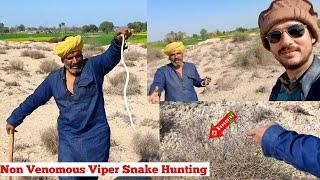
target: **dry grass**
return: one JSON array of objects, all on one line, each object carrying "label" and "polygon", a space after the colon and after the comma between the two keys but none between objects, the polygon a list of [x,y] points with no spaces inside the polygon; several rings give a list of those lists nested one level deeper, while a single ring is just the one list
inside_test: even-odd
[{"label": "dry grass", "polygon": [[29,50],[24,50],[21,54],[21,56],[26,57],[30,57],[34,59],[38,59],[45,58],[45,55],[42,53],[37,51]]},{"label": "dry grass", "polygon": [[233,90],[236,86],[236,78],[231,76],[232,75],[223,75],[225,76],[218,79],[217,80],[215,84],[217,89],[217,90],[222,91],[228,91]]},{"label": "dry grass", "polygon": [[39,72],[42,73],[49,73],[55,70],[60,68],[60,65],[53,60],[46,60],[42,62],[39,67]]},{"label": "dry grass", "polygon": [[[171,162],[211,162],[211,176],[207,179],[291,179],[291,174],[292,168],[289,169],[285,164],[271,158],[266,158],[262,155],[260,147],[250,138],[243,134],[243,130],[249,128],[248,124],[256,124],[250,120],[240,123],[240,119],[233,124],[228,130],[224,132],[224,137],[217,139],[208,139],[209,127],[213,117],[198,113],[207,108],[211,109],[216,106],[208,106],[205,102],[200,108],[200,103],[196,105],[186,105],[176,104],[176,106],[162,106],[162,111],[172,114],[164,117],[170,120],[176,122],[176,125],[170,129],[170,133],[166,133],[161,142],[161,147],[160,151],[161,157],[160,161]],[[262,111],[260,117],[269,115],[267,110],[257,109],[257,111]],[[248,110],[248,106],[240,106],[244,109]],[[246,117],[249,114],[238,114]],[[163,117],[161,113],[160,118],[161,123]]]},{"label": "dry grass", "polygon": [[247,33],[238,32],[234,34],[233,38],[233,42],[242,42],[249,41],[251,38],[249,34]]},{"label": "dry grass", "polygon": [[264,85],[260,85],[256,90],[255,92],[258,93],[265,93],[266,91],[266,87]]},{"label": "dry grass", "polygon": [[84,46],[83,50],[82,51],[84,58],[89,58],[96,55],[103,53],[105,50],[105,48],[101,46],[89,45],[88,46]]},{"label": "dry grass", "polygon": [[47,128],[41,135],[41,140],[45,146],[47,150],[53,154],[57,154],[58,150],[58,136],[57,129],[54,127],[49,127],[51,128]]},{"label": "dry grass", "polygon": [[254,45],[250,48],[243,52],[239,53],[235,56],[235,59],[233,65],[237,67],[246,68],[250,68],[260,66],[265,66],[273,63],[271,56],[263,47],[261,44],[257,44],[259,45]]},{"label": "dry grass", "polygon": [[162,50],[155,50],[147,49],[147,62],[149,63],[153,61],[160,60],[158,59],[162,59],[164,58],[164,54],[160,51]]},{"label": "dry grass", "polygon": [[[123,91],[126,78],[126,72],[120,72],[109,79],[109,82],[111,86],[106,89],[107,93],[119,95],[123,95]],[[139,84],[139,80],[135,74],[131,74],[130,72],[130,78],[129,83],[127,89],[127,95],[133,95],[140,94],[142,93],[141,89],[141,85]]]},{"label": "dry grass", "polygon": [[30,147],[30,145],[28,144],[15,144],[14,146],[14,150],[17,151],[22,151]]},{"label": "dry grass", "polygon": [[7,82],[6,81],[5,86],[10,86],[8,87],[15,86],[20,86],[20,84],[19,83],[15,81],[10,81],[12,82]]},{"label": "dry grass", "polygon": [[141,162],[145,162],[158,161],[159,159],[159,147],[160,143],[157,137],[154,135],[150,133],[148,133],[144,135],[137,133],[133,136],[133,140],[134,148],[137,154],[139,154],[141,157]]},{"label": "dry grass", "polygon": [[53,51],[53,48],[46,46],[36,46],[35,48],[38,50],[49,51]]},{"label": "dry grass", "polygon": [[30,157],[25,157],[19,154],[18,156],[14,157],[14,162],[31,162],[29,158]]},{"label": "dry grass", "polygon": [[19,60],[13,60],[9,62],[10,66],[9,68],[15,70],[21,71],[24,70],[24,65],[23,61]]},{"label": "dry grass", "polygon": [[143,54],[138,51],[134,50],[133,50],[126,52],[124,55],[124,59],[127,61],[136,61],[140,59],[143,55]]}]

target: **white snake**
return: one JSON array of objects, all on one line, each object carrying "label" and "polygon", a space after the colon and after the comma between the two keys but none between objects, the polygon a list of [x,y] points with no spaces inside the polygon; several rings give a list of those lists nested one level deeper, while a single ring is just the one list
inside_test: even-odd
[{"label": "white snake", "polygon": [[128,114],[129,118],[132,128],[136,131],[135,126],[133,122],[131,112],[129,108],[127,97],[127,89],[129,81],[129,71],[125,63],[123,55],[124,50],[125,38],[123,34],[121,34],[122,38],[121,53],[121,61],[125,69],[126,73],[126,79],[124,88],[123,92],[125,104]]}]

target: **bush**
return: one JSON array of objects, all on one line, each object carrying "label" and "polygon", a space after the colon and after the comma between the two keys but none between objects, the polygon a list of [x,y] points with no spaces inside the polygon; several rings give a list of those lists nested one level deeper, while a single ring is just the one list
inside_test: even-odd
[{"label": "bush", "polygon": [[28,50],[26,50],[22,52],[21,55],[21,56],[25,56],[30,57],[34,59],[46,58],[44,57],[46,56],[42,53],[37,51]]},{"label": "bush", "polygon": [[11,69],[16,70],[20,70],[18,71],[22,70],[20,71],[24,70],[24,63],[20,60],[13,60],[9,62],[10,66]]},{"label": "bush", "polygon": [[88,46],[84,46],[82,53],[83,53],[84,58],[89,58],[95,55],[97,55],[103,53],[105,50],[105,48],[101,46],[89,45]]},{"label": "bush", "polygon": [[138,51],[134,50],[133,51],[129,51],[124,54],[125,61],[126,60],[131,61],[135,61],[139,59],[142,55],[143,57],[143,54]]},{"label": "bush", "polygon": [[233,36],[233,42],[243,42],[247,41],[251,39],[249,34],[248,33],[240,32],[236,32]]},{"label": "bush", "polygon": [[54,127],[49,127],[51,128],[47,128],[41,135],[41,140],[42,142],[45,146],[47,150],[53,154],[57,154],[58,150],[58,136],[57,129]]},{"label": "bush", "polygon": [[[123,95],[123,91],[126,78],[126,72],[121,72],[110,78],[109,80],[111,87],[110,86],[107,90],[108,93],[119,95]],[[137,79],[136,75],[130,73],[129,75],[130,77],[127,89],[127,95],[133,95],[140,94],[142,93],[140,89],[141,89],[138,78]]]},{"label": "bush", "polygon": [[40,68],[39,72],[40,70],[40,73],[49,73],[59,68],[60,68],[59,64],[57,63],[53,60],[46,60],[42,62],[39,67]]},{"label": "bush", "polygon": [[159,50],[152,50],[148,48],[147,51],[147,61],[148,63],[156,60],[162,59],[164,58],[164,54]]},{"label": "bush", "polygon": [[145,162],[158,161],[159,159],[159,151],[160,143],[157,137],[154,135],[150,133],[143,135],[137,133],[133,136],[133,140],[134,148],[137,154],[139,154],[141,157],[141,162]]},{"label": "bush", "polygon": [[21,85],[17,82],[13,81],[11,82],[7,82],[6,81],[5,86],[10,86],[8,87],[13,86],[19,86]]},{"label": "bush", "polygon": [[257,44],[259,45],[252,45],[254,46],[250,48],[245,51],[240,53],[235,56],[235,60],[233,64],[234,65],[240,67],[255,67],[259,65],[262,66],[264,66],[272,63],[270,54],[263,48],[262,44]]}]

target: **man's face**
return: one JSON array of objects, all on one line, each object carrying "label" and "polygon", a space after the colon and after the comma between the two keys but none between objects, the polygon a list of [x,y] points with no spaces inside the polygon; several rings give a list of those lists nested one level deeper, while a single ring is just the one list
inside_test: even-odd
[{"label": "man's face", "polygon": [[170,53],[169,58],[172,63],[175,67],[180,66],[184,65],[183,64],[183,53],[179,51],[172,51],[174,52]]},{"label": "man's face", "polygon": [[81,52],[82,51],[75,51],[71,53],[70,53],[67,57],[63,59],[63,62],[66,68],[71,74],[76,75],[80,74],[83,66],[84,60],[83,61],[83,56]]},{"label": "man's face", "polygon": [[285,21],[287,22],[280,23],[272,27],[268,33],[270,35],[278,30],[280,30],[282,32],[280,36],[278,31],[278,37],[281,36],[279,41],[269,42],[270,47],[270,51],[279,62],[288,70],[293,70],[297,69],[302,66],[310,60],[312,60],[310,57],[312,53],[312,44],[316,41],[311,35],[307,27],[302,25],[302,23],[298,21]]}]

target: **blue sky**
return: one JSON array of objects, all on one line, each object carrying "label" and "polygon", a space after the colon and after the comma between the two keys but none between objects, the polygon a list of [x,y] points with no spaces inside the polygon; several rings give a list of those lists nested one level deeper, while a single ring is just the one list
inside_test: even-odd
[{"label": "blue sky", "polygon": [[1,2],[0,21],[6,25],[4,26],[15,26],[21,24],[23,24],[28,27],[51,26],[49,27],[56,26],[57,27],[60,22],[65,22],[67,26],[81,26],[87,24],[94,24],[98,26],[101,22],[106,20],[112,22],[117,26],[126,26],[129,22],[138,21],[146,22],[147,18],[147,0],[123,0],[119,1],[115,0],[53,0],[5,0]]},{"label": "blue sky", "polygon": [[[257,19],[260,12],[269,7],[271,0],[148,0],[148,5],[147,9],[148,17],[148,41],[162,40],[166,34],[172,31],[182,31],[187,33],[187,35],[198,34],[202,28],[204,28],[211,32],[217,30],[232,30],[239,26],[249,28],[254,27],[258,27]],[[315,6],[317,12],[319,12],[320,4],[319,0],[311,0]]]}]

